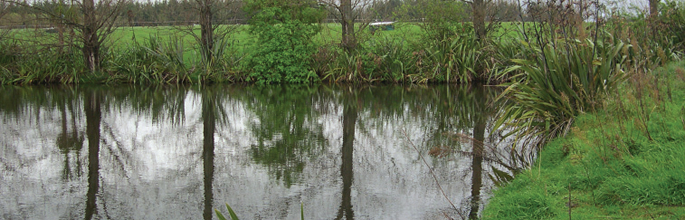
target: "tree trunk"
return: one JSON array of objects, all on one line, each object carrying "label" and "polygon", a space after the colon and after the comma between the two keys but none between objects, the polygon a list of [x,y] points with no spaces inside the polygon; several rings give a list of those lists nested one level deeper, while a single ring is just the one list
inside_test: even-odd
[{"label": "tree trunk", "polygon": [[209,61],[214,57],[213,50],[213,46],[214,42],[213,39],[212,16],[212,10],[211,8],[212,4],[212,0],[200,0],[200,15],[201,37],[201,43],[204,61]]},{"label": "tree trunk", "polygon": [[82,50],[84,56],[86,67],[92,71],[95,71],[99,69],[100,63],[99,49],[100,45],[97,32],[98,26],[96,19],[96,14],[94,2],[93,0],[84,0],[83,3],[84,25],[83,30],[83,38],[84,44]]},{"label": "tree trunk", "polygon": [[653,38],[655,38],[659,34],[657,24],[658,26],[658,6],[660,2],[660,0],[649,0],[649,5],[650,13],[648,21],[649,21],[649,25],[651,26]]},{"label": "tree trunk", "polygon": [[660,2],[660,0],[649,0],[650,17],[655,18],[658,16],[658,6]]},{"label": "tree trunk", "polygon": [[472,21],[477,39],[481,40],[486,38],[487,30],[486,32],[485,21],[485,5],[483,1],[484,0],[473,0],[472,5],[471,3],[473,14]]},{"label": "tree trunk", "polygon": [[356,47],[356,42],[354,26],[354,17],[352,7],[351,0],[342,0],[341,3],[342,12],[341,10],[342,20],[341,22],[342,26],[342,40],[341,45],[349,52],[353,51]]}]

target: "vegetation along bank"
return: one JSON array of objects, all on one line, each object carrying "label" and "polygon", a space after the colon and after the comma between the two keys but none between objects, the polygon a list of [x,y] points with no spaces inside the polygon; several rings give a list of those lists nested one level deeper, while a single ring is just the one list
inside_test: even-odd
[{"label": "vegetation along bank", "polygon": [[[424,0],[400,1],[355,1],[307,0],[290,1],[272,0],[224,0],[141,2],[113,0],[91,5],[92,0],[70,1],[38,1],[34,3],[3,0],[0,13],[0,84],[101,83],[166,84],[229,82],[274,83],[349,82],[427,83],[432,82],[455,83],[483,82],[493,84],[510,81],[515,72],[507,72],[508,68],[517,65],[512,60],[537,60],[535,47],[553,44],[561,38],[603,40],[605,33],[616,34],[612,23],[624,22],[639,28],[648,18],[634,13],[618,14],[607,9],[615,6],[589,1],[526,1],[521,4],[513,1],[475,2]],[[368,27],[372,21],[395,21],[394,31],[371,31]],[[637,35],[614,36],[628,45],[633,43],[627,38],[646,39],[644,29],[629,30]],[[679,43],[669,37],[664,44],[654,44],[663,49],[666,56],[671,56],[673,47]],[[666,14],[658,18],[661,31],[675,31]],[[673,10],[676,6],[663,5],[664,10]],[[541,42],[534,35],[546,37]],[[659,48],[639,48],[654,51]]]},{"label": "vegetation along bank", "polygon": [[[499,101],[508,101],[495,125],[519,139],[517,147],[541,149],[536,164],[529,170],[515,173],[516,179],[496,192],[481,217],[501,219],[594,218],[682,218],[685,190],[683,170],[682,130],[685,126],[683,97],[685,72],[680,68],[685,39],[685,11],[681,2],[648,0],[649,11],[627,11],[621,4],[582,0],[468,1],[418,0],[407,1],[319,0],[207,0],[150,2],[146,3],[114,0],[41,1],[33,2],[0,0],[0,81],[2,85],[101,83],[161,84],[241,82],[263,84],[337,82],[360,83],[464,83],[479,82],[507,87]],[[393,31],[371,31],[367,26],[373,21],[395,21]]]},{"label": "vegetation along bank", "polygon": [[685,219],[685,141],[685,62],[673,62],[651,73],[645,73],[634,76],[619,88],[618,92],[607,97],[605,107],[593,113],[584,113],[579,116],[567,135],[549,142],[539,154],[536,163],[529,169],[518,173],[513,181],[497,190],[481,216],[485,219]]}]

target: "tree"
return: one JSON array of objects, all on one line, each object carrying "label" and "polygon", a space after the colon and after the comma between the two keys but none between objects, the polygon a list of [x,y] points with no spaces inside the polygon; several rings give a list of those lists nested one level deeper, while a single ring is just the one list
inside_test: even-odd
[{"label": "tree", "polygon": [[660,0],[648,0],[649,2],[649,7],[650,17],[652,17],[654,18],[658,16],[658,6],[660,2]]},{"label": "tree", "polygon": [[[355,29],[355,21],[361,16],[361,12],[368,6],[370,6],[370,2],[367,0],[317,0],[322,4],[334,9],[337,13],[332,14],[336,19],[340,21],[342,28],[342,32],[341,45],[346,51],[350,52],[354,51],[357,47],[357,37]],[[358,28],[362,29],[367,25],[363,25]]]},{"label": "tree", "polygon": [[211,62],[222,50],[216,50],[215,44],[223,40],[230,32],[234,30],[236,26],[231,26],[223,25],[220,23],[214,23],[214,21],[224,21],[235,20],[235,16],[240,8],[241,3],[236,0],[194,0],[195,4],[192,6],[194,10],[199,12],[200,36],[197,36],[193,30],[193,26],[190,26],[190,31],[188,31],[200,44],[200,49],[204,63]]},{"label": "tree", "polygon": [[[10,13],[11,6],[5,2],[0,1],[0,26],[10,26],[8,25],[12,23],[10,22],[5,22],[3,19],[6,15]],[[5,29],[1,30],[0,31],[0,41],[3,40],[9,31],[8,31],[6,27]]]},{"label": "tree", "polygon": [[[480,40],[486,39],[489,32],[497,25],[499,25],[501,18],[495,16],[500,13],[501,8],[497,7],[496,6],[503,2],[500,0],[460,0],[471,6],[472,19],[471,19],[473,26],[476,38]],[[486,25],[486,20],[488,20],[490,24]]]},{"label": "tree", "polygon": [[[10,0],[0,0],[34,10],[39,14],[48,18],[54,24],[64,24],[66,27],[75,29],[80,34],[78,43],[70,46],[79,46],[83,54],[86,67],[91,71],[99,70],[102,59],[101,56],[101,46],[107,38],[115,29],[114,25],[121,12],[127,0],[100,0],[96,2],[93,0],[74,0],[68,3],[61,0],[44,1],[31,4],[26,2],[22,2]],[[65,14],[66,11],[75,12],[72,14]]]},{"label": "tree", "polygon": [[373,14],[373,19],[377,21],[387,21],[392,20],[396,13],[398,8],[402,5],[402,1],[398,0],[374,0],[373,4],[370,8],[370,9]]},{"label": "tree", "polygon": [[655,37],[659,34],[658,27],[658,19],[659,15],[658,6],[660,2],[660,0],[649,0],[649,17],[648,21],[651,28],[653,37]]},{"label": "tree", "polygon": [[470,3],[472,7],[472,21],[474,28],[475,33],[477,38],[479,39],[483,39],[486,37],[487,31],[485,25],[485,4],[483,0],[474,0]]}]

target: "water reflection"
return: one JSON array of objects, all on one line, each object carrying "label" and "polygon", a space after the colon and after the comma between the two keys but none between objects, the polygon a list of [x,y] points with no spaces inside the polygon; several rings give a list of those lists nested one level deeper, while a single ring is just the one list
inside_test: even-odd
[{"label": "water reflection", "polygon": [[56,104],[61,114],[61,131],[55,142],[60,151],[64,156],[64,161],[62,177],[65,181],[70,181],[80,177],[81,171],[81,159],[80,161],[81,150],[83,146],[84,138],[82,134],[77,130],[75,110],[75,103],[69,101],[74,99],[70,96],[74,94],[73,92],[65,92],[59,95],[62,99],[57,100]]},{"label": "water reflection", "polygon": [[99,157],[100,153],[100,142],[101,104],[102,100],[101,95],[98,90],[87,90],[84,95],[84,105],[87,125],[86,132],[88,143],[88,187],[86,199],[85,217],[84,218],[88,220],[93,219],[93,215],[97,213],[96,195],[99,189],[100,167],[100,161]]},{"label": "water reflection", "polygon": [[351,196],[351,187],[354,179],[353,166],[354,161],[353,158],[354,151],[355,129],[356,122],[357,120],[358,110],[356,94],[345,94],[343,100],[344,100],[342,130],[342,150],[341,167],[340,171],[342,182],[342,193],[341,204],[337,214],[336,219],[354,219],[354,214]]},{"label": "water reflection", "polygon": [[263,164],[269,168],[269,172],[278,180],[283,181],[286,186],[290,186],[297,181],[299,173],[303,171],[309,158],[320,153],[326,142],[323,133],[321,123],[317,120],[318,116],[313,109],[313,101],[312,97],[316,90],[305,86],[278,85],[276,86],[265,86],[245,88],[245,93],[242,98],[250,111],[254,113],[254,123],[250,123],[250,130],[257,140],[251,147],[250,152],[254,162],[259,164]]},{"label": "water reflection", "polygon": [[[484,148],[485,136],[486,120],[489,114],[486,108],[486,102],[475,102],[475,109],[482,114],[477,114],[472,117],[474,125],[473,128],[472,153],[472,165],[471,200],[471,206],[469,212],[469,219],[478,219],[478,214],[481,200],[482,174],[483,169],[482,165],[485,152]],[[472,90],[476,97],[484,97],[483,92],[483,88],[479,87]]]},{"label": "water reflection", "polygon": [[[105,88],[78,87],[68,88],[9,87],[0,89],[0,114],[3,120],[0,125],[0,194],[5,195],[0,201],[0,218],[9,219],[45,218],[126,219],[182,219],[213,218],[213,210],[228,202],[244,219],[300,219],[300,202],[304,205],[306,219],[434,219],[448,217],[476,218],[494,183],[484,175],[498,176],[496,168],[504,170],[508,162],[507,144],[501,144],[491,130],[492,117],[499,107],[493,101],[498,91],[481,87],[423,86],[404,87],[392,86],[340,87],[331,86],[267,86],[263,87],[211,86],[194,88],[178,87],[127,87]],[[426,157],[438,178],[436,182],[418,155]],[[447,198],[437,190],[437,183],[442,186]],[[458,204],[455,211],[445,199]],[[84,140],[89,144],[84,153]]]},{"label": "water reflection", "polygon": [[212,219],[213,212],[212,208],[213,202],[213,191],[214,167],[215,145],[214,136],[216,128],[216,124],[217,112],[224,110],[217,107],[221,106],[218,96],[218,91],[213,88],[200,90],[201,97],[203,133],[203,151],[202,156],[204,179],[203,177],[204,201],[204,206],[203,217],[207,220]]}]

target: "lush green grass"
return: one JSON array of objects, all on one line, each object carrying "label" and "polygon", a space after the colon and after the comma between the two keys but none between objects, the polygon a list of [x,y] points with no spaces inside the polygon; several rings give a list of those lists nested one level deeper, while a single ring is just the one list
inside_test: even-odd
[{"label": "lush green grass", "polygon": [[[514,180],[496,191],[482,215],[484,219],[685,219],[685,69],[685,61],[671,64],[652,73],[634,73],[629,81],[623,84],[614,97],[608,98],[605,108],[591,114],[580,114],[567,137],[556,139],[545,146],[533,167],[517,175]],[[569,195],[572,204],[568,207]]]}]

